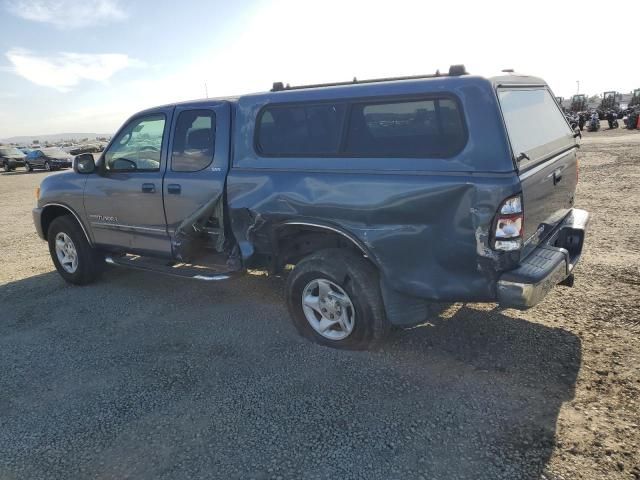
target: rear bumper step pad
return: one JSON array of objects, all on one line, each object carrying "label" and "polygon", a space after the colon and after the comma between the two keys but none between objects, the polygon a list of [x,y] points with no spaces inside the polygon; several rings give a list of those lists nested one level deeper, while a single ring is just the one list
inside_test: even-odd
[{"label": "rear bumper step pad", "polygon": [[540,246],[520,264],[519,268],[503,273],[498,282],[497,289],[498,301],[501,306],[507,308],[528,309],[541,302],[551,289],[568,278],[579,261],[584,241],[586,228],[589,220],[589,213],[583,210],[573,209],[544,244]]}]

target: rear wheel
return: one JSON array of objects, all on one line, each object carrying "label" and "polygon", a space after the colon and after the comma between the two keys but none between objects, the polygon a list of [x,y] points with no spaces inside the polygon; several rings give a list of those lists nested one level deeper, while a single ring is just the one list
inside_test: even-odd
[{"label": "rear wheel", "polygon": [[27,172],[31,172],[33,171],[33,167],[28,163],[25,163],[25,169]]},{"label": "rear wheel", "polygon": [[50,253],[54,264],[58,272],[67,282],[79,285],[91,283],[101,273],[103,262],[98,253],[91,247],[76,220],[67,215],[55,218],[50,224],[47,235]]},{"label": "rear wheel", "polygon": [[335,348],[354,349],[365,349],[376,345],[385,337],[389,329],[381,296],[377,272],[373,265],[361,256],[343,249],[326,249],[310,255],[299,262],[288,277],[286,291],[288,308],[294,325],[301,335],[317,343]]}]

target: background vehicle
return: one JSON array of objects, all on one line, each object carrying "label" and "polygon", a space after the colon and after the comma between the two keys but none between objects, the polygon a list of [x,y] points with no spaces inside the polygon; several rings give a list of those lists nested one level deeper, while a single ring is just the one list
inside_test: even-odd
[{"label": "background vehicle", "polygon": [[632,97],[628,105],[629,107],[633,107],[637,105],[640,105],[640,87],[639,89],[634,89]]},{"label": "background vehicle", "polygon": [[59,148],[51,147],[50,148],[36,149],[27,154],[25,160],[25,167],[28,171],[32,171],[34,169],[44,169],[48,171],[72,167],[73,157]]},{"label": "background vehicle", "polygon": [[97,144],[85,144],[81,145],[77,145],[64,149],[72,155],[76,155],[84,153],[96,153],[101,152],[104,148],[104,146]]},{"label": "background vehicle", "polygon": [[600,128],[600,121],[599,116],[597,112],[593,112],[587,124],[587,130],[590,132],[594,132],[599,130]]},{"label": "background vehicle", "polygon": [[587,108],[587,99],[586,95],[582,94],[578,94],[571,97],[571,101],[570,112],[584,112]]},{"label": "background vehicle", "polygon": [[612,110],[609,110],[606,114],[606,118],[608,123],[609,129],[614,129],[619,128],[619,124],[617,118],[618,118],[617,113]]},{"label": "background vehicle", "polygon": [[627,129],[634,129],[638,128],[640,113],[640,105],[635,106],[637,107],[627,109],[625,113],[625,117],[623,119],[624,124]]},{"label": "background vehicle", "polygon": [[5,172],[13,171],[17,167],[21,167],[25,165],[25,154],[21,151],[15,147],[0,146],[0,168],[3,168]]},{"label": "background vehicle", "polygon": [[575,129],[579,127],[580,123],[579,118],[579,114],[570,112],[565,113],[565,117],[567,121],[570,125],[572,129]]},{"label": "background vehicle", "polygon": [[276,82],[270,92],[242,96],[236,99],[209,99],[153,108],[136,114],[122,127],[96,163],[92,155],[77,156],[73,172],[49,176],[42,181],[34,222],[39,235],[48,241],[51,257],[60,275],[70,283],[85,284],[95,280],[105,259],[110,264],[206,281],[220,281],[251,267],[275,273],[287,272],[286,300],[294,325],[303,336],[325,345],[342,348],[364,348],[381,340],[391,325],[411,325],[427,320],[432,302],[497,302],[506,307],[526,309],[539,303],[556,283],[572,284],[573,269],[580,257],[589,213],[574,208],[577,177],[576,138],[543,79],[510,74],[490,79],[467,75],[462,66],[452,66],[448,74],[292,87]]},{"label": "background vehicle", "polygon": [[598,114],[600,120],[604,120],[606,117],[608,111],[613,111],[617,115],[620,110],[620,105],[619,101],[621,97],[619,93],[615,91],[609,91],[603,93],[603,98],[598,108]]}]

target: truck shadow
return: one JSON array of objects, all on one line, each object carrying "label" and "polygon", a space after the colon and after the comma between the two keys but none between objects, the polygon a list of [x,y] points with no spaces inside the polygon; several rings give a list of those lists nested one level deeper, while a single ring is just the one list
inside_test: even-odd
[{"label": "truck shadow", "polygon": [[[472,305],[454,305],[418,327],[394,332],[380,350],[360,352],[339,351],[318,346],[299,338],[291,325],[282,299],[282,279],[253,276],[217,286],[186,281],[173,282],[142,273],[119,270],[107,272],[105,280],[82,288],[68,286],[53,272],[0,286],[0,301],[4,311],[0,326],[0,365],[9,366],[0,382],[0,420],[6,433],[0,436],[0,450],[23,464],[32,475],[74,476],[67,469],[82,468],[93,476],[155,478],[170,470],[176,478],[186,471],[205,473],[233,466],[246,478],[296,477],[349,478],[503,478],[536,479],[547,474],[547,465],[556,445],[556,423],[563,403],[572,400],[581,363],[581,340],[569,331],[517,318],[508,311],[488,310]],[[52,438],[67,445],[66,453],[36,454],[48,450]],[[7,441],[20,435],[20,442]]]},{"label": "truck shadow", "polygon": [[388,355],[401,357],[406,365],[414,365],[409,374],[419,376],[417,365],[421,365],[434,393],[442,398],[436,404],[451,416],[440,417],[438,442],[465,453],[446,467],[432,465],[427,471],[436,478],[456,477],[469,478],[469,465],[478,473],[497,469],[503,473],[512,472],[509,478],[536,479],[547,473],[546,466],[557,444],[556,431],[558,416],[563,403],[573,400],[581,362],[581,342],[578,336],[562,328],[554,328],[512,316],[509,311],[487,310],[486,306],[462,305],[458,304],[423,325],[395,333],[386,348]]}]

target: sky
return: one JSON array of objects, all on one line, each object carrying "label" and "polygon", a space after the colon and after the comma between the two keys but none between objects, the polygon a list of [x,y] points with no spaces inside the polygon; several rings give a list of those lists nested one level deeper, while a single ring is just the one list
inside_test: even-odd
[{"label": "sky", "polygon": [[[450,64],[465,64],[470,74],[491,75],[507,68],[545,78],[556,95],[568,97],[576,93],[579,80],[581,93],[600,94],[609,89],[626,93],[640,86],[640,63],[638,59],[639,32],[625,27],[626,19],[640,18],[640,0],[623,0],[610,3],[588,0],[577,1],[412,0],[296,0],[0,0],[0,137],[75,132],[113,133],[132,113],[157,105],[209,96],[223,96],[269,90],[274,81],[302,84],[388,76],[402,76],[447,71]],[[606,24],[612,27],[607,31],[598,28]]]}]

